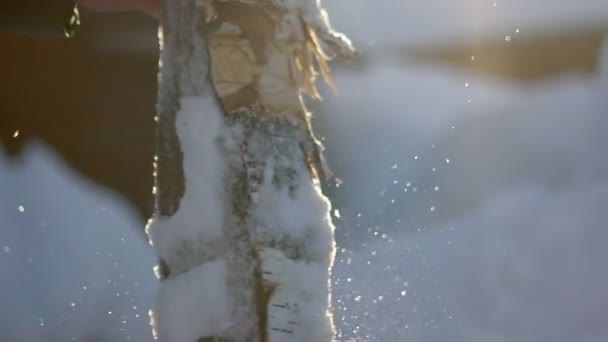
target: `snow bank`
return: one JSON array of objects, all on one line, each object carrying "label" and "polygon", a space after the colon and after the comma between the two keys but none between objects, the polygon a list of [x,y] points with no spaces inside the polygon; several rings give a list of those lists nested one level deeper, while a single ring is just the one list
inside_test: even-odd
[{"label": "snow bank", "polygon": [[519,341],[525,342],[548,341],[604,341],[608,336],[608,330],[603,322],[608,314],[608,297],[605,292],[608,282],[604,262],[608,258],[605,204],[608,200],[608,182],[589,186],[571,187],[558,191],[548,191],[540,187],[526,186],[500,193],[462,220],[435,227],[428,232],[390,233],[386,239],[374,239],[358,251],[341,256],[335,275],[343,281],[336,288],[335,296],[344,303],[341,329],[345,339],[366,336],[365,341],[411,340],[416,341],[489,341],[496,342]]},{"label": "snow bank", "polygon": [[0,295],[3,304],[0,310],[0,341],[147,341],[152,337],[145,313],[150,305],[157,286],[149,266],[154,260],[154,253],[144,241],[139,230],[140,222],[126,201],[105,189],[83,178],[65,164],[61,157],[43,143],[37,141],[28,144],[17,159],[7,158],[0,151],[0,267],[5,275],[0,283]]}]

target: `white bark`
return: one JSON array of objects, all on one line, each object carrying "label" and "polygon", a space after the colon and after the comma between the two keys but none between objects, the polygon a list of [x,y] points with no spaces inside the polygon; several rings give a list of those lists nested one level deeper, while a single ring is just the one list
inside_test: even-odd
[{"label": "white bark", "polygon": [[353,52],[349,40],[332,30],[318,2],[305,0],[172,0],[165,2],[163,13],[161,68],[158,109],[158,153],[155,164],[157,211],[146,229],[161,259],[157,270],[162,281],[152,319],[156,338],[161,341],[178,342],[211,341],[330,341],[334,333],[330,311],[330,273],[334,252],[333,229],[329,215],[329,201],[321,194],[318,178],[322,173],[320,147],[311,131],[308,116],[301,102],[301,93],[317,96],[314,81],[317,69],[331,82],[327,61],[331,52],[345,56]]}]

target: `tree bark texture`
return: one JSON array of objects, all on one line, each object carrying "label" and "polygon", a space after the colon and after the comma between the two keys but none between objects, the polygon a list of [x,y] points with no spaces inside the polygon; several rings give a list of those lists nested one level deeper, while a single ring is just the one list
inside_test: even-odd
[{"label": "tree bark texture", "polygon": [[318,179],[325,174],[320,144],[313,134],[309,116],[302,102],[302,94],[318,97],[314,82],[319,73],[333,86],[327,61],[335,56],[348,57],[354,53],[350,40],[332,29],[318,0],[171,0],[164,3],[160,38],[161,52],[157,114],[158,129],[155,177],[156,213],[147,226],[148,234],[159,255],[160,261],[156,269],[161,281],[157,303],[151,315],[155,338],[164,342],[226,341],[331,341],[334,333],[330,304],[330,275],[334,254],[333,226],[329,215],[330,203],[321,193]]}]

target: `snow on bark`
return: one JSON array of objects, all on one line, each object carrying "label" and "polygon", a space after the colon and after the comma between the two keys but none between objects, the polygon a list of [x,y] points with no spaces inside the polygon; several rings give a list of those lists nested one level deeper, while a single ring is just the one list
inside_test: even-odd
[{"label": "snow on bark", "polygon": [[176,115],[175,126],[183,152],[183,170],[187,184],[177,212],[171,216],[157,215],[152,224],[148,226],[147,232],[157,251],[159,256],[170,269],[172,273],[179,274],[205,262],[212,261],[224,252],[223,220],[224,200],[223,176],[225,171],[225,158],[221,154],[215,143],[224,128],[220,110],[210,95],[197,97],[183,97],[180,102],[180,109]]},{"label": "snow on bark", "polygon": [[164,281],[160,287],[157,299],[156,310],[151,314],[154,327],[154,338],[160,341],[196,341],[202,336],[210,336],[221,335],[229,328],[230,316],[230,296],[225,285],[227,268],[225,260],[215,260],[198,266],[169,281]]},{"label": "snow on bark", "polygon": [[354,51],[348,39],[332,30],[318,1],[238,0],[177,0],[164,2],[158,110],[158,154],[155,160],[156,213],[146,229],[160,259],[157,270],[161,283],[156,306],[151,315],[156,340],[174,342],[217,341],[331,341],[334,331],[330,310],[330,273],[334,255],[333,227],[329,214],[330,204],[320,191],[318,176],[323,173],[320,145],[313,135],[308,114],[302,104],[301,93],[318,96],[314,84],[317,70],[331,82],[327,61],[332,53],[346,56]]},{"label": "snow on bark", "polygon": [[[246,228],[248,241],[253,245],[256,262],[260,265],[261,289],[264,303],[259,314],[264,330],[261,334],[271,341],[330,341],[333,334],[333,323],[329,310],[329,277],[334,255],[333,225],[329,216],[329,201],[323,196],[307,162],[314,151],[315,141],[299,123],[283,118],[260,118],[257,114],[243,111],[227,118],[231,141],[226,152],[230,160],[228,174],[237,189],[243,187],[245,191],[235,190],[233,208],[246,210],[242,224],[230,226]],[[240,217],[238,213],[230,217]]]}]

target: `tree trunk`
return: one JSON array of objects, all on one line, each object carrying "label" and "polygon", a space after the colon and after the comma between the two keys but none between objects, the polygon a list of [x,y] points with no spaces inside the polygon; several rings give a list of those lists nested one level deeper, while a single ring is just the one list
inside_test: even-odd
[{"label": "tree trunk", "polygon": [[313,135],[308,115],[302,103],[301,94],[318,96],[313,81],[318,71],[331,83],[327,61],[334,53],[346,57],[354,51],[346,38],[332,30],[317,0],[171,0],[164,3],[162,22],[158,114],[158,151],[155,161],[156,214],[147,227],[147,232],[160,257],[157,273],[161,279],[157,303],[151,315],[155,338],[164,342],[226,341],[331,341],[334,332],[330,308],[330,274],[334,253],[333,227],[329,215],[329,202],[320,191],[319,178],[324,175],[320,145]]}]

